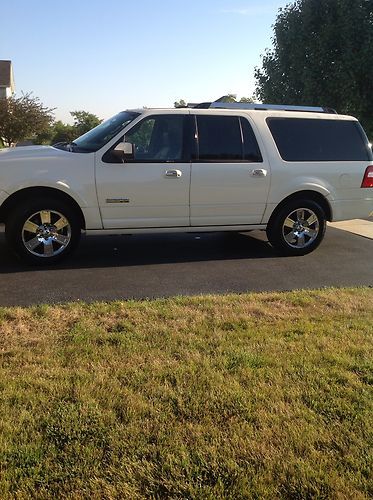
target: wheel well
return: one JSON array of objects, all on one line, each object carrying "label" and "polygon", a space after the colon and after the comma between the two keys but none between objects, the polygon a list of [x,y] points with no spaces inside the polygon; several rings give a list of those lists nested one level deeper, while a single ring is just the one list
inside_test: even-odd
[{"label": "wheel well", "polygon": [[274,210],[271,215],[270,220],[274,218],[280,209],[289,202],[298,199],[303,199],[312,200],[320,204],[324,211],[328,221],[332,221],[332,213],[330,205],[326,198],[321,194],[315,191],[307,190],[303,190],[305,191],[300,191],[292,194],[281,201]]},{"label": "wheel well", "polygon": [[85,229],[85,219],[82,210],[76,201],[69,195],[57,189],[46,187],[30,187],[17,191],[6,199],[0,208],[0,222],[5,222],[8,216],[11,212],[19,203],[29,199],[48,197],[53,197],[54,199],[58,199],[67,203],[75,209],[79,217],[81,228]]}]

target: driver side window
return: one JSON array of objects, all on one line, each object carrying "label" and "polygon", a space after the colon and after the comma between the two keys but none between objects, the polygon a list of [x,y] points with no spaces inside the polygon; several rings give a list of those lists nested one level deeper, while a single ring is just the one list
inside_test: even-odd
[{"label": "driver side window", "polygon": [[135,159],[140,159],[147,156],[150,152],[151,141],[154,128],[155,120],[154,118],[149,118],[144,120],[127,133],[125,137],[126,141],[133,144],[134,146]]},{"label": "driver side window", "polygon": [[181,161],[183,152],[184,122],[184,115],[157,115],[146,118],[133,127],[125,136],[125,141],[134,144],[135,159],[131,161],[139,162],[141,161],[150,162],[164,162]]}]

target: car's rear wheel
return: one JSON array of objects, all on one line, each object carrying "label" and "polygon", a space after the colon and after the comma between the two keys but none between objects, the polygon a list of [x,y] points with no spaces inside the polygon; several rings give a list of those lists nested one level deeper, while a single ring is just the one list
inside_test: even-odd
[{"label": "car's rear wheel", "polygon": [[280,209],[271,219],[268,225],[267,234],[269,240],[272,246],[282,254],[287,255],[304,255],[309,253],[316,249],[321,242],[324,236],[326,228],[326,217],[323,209],[318,203],[312,200],[300,200],[291,201]]},{"label": "car's rear wheel", "polygon": [[67,203],[63,201],[48,199],[42,200],[30,200],[20,205],[11,213],[6,222],[6,234],[7,240],[13,250],[22,260],[32,264],[41,265],[51,264],[61,260],[69,255],[76,247],[79,242],[81,230],[79,219],[74,209]]}]

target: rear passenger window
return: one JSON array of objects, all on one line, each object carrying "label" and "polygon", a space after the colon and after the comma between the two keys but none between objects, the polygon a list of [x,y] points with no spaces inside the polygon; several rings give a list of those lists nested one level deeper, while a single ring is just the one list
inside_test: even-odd
[{"label": "rear passenger window", "polygon": [[362,161],[371,160],[372,156],[366,137],[359,123],[355,121],[347,120],[280,118],[268,118],[267,123],[274,139],[282,159],[291,162],[334,161]]},{"label": "rear passenger window", "polygon": [[240,125],[238,117],[222,116],[203,116],[197,116],[198,137],[199,143],[199,160],[204,161],[231,161],[242,160],[242,142]]},{"label": "rear passenger window", "polygon": [[199,153],[199,161],[211,161],[232,162],[239,161],[258,162],[262,161],[261,155],[259,149],[254,133],[248,121],[239,117],[223,116],[200,115],[196,117],[197,121]]}]

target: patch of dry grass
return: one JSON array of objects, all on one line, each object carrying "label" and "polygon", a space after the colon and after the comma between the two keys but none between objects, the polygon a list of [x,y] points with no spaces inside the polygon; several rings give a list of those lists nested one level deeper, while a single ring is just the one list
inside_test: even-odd
[{"label": "patch of dry grass", "polygon": [[150,301],[68,305],[0,309],[0,498],[205,498],[370,498],[373,494],[372,475],[373,288],[180,298]]}]

